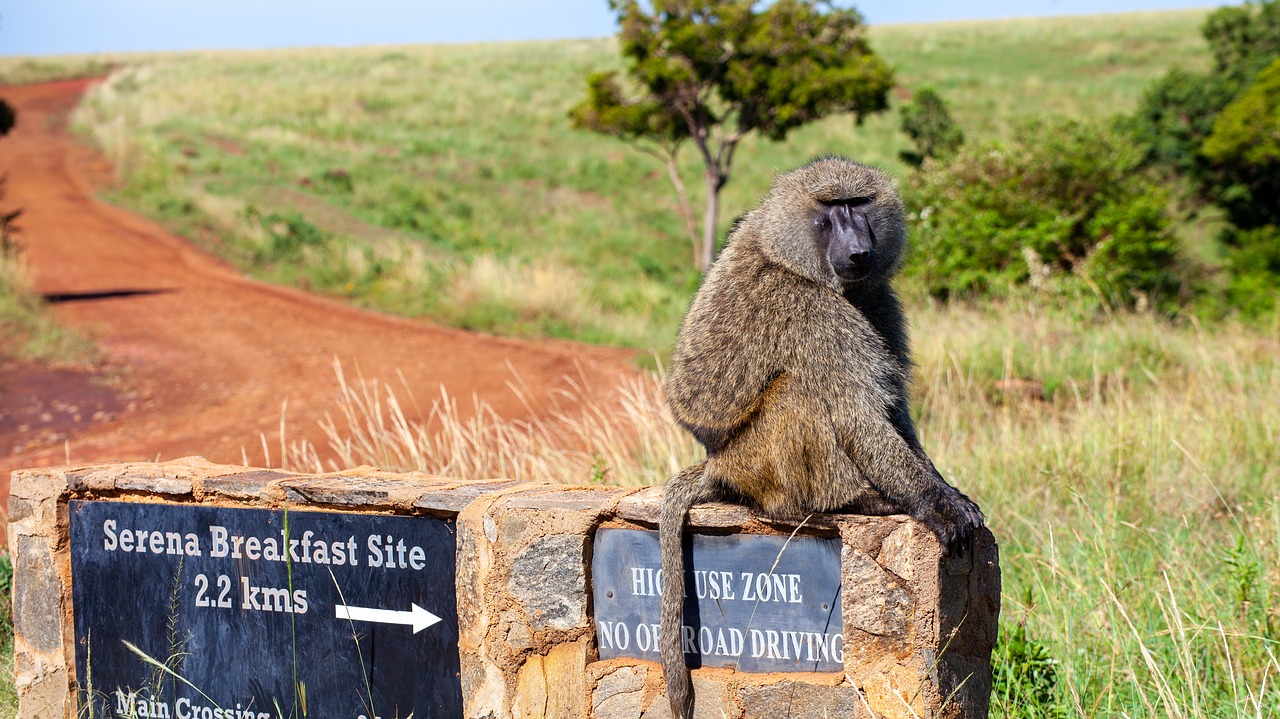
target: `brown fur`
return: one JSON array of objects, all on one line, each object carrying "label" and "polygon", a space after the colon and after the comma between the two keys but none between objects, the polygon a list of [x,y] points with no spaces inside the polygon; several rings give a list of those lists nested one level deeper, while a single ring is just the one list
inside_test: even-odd
[{"label": "brown fur", "polygon": [[[698,502],[719,499],[742,502],[768,514],[793,515],[840,510],[866,514],[907,513],[926,524],[948,548],[963,545],[983,518],[973,502],[945,482],[921,448],[908,410],[909,344],[900,302],[889,284],[901,261],[905,240],[904,208],[892,180],[879,171],[841,158],[824,157],[778,177],[770,194],[732,230],[726,249],[707,275],[681,327],[667,380],[667,397],[675,419],[705,444],[708,459],[684,470],[667,483],[659,522],[664,584],[661,619],[661,653],[674,717],[692,717],[690,678],[680,646],[684,581],[681,538],[689,507]],[[841,280],[828,259],[819,222],[826,205],[856,200],[874,239],[873,268],[857,280]]]}]

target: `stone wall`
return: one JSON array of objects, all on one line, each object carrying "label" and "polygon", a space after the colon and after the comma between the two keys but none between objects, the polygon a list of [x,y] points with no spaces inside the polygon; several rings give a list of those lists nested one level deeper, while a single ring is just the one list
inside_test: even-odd
[{"label": "stone wall", "polygon": [[[13,474],[8,538],[15,569],[16,678],[22,717],[71,717],[77,714],[77,700],[68,509],[70,499],[423,516],[456,519],[457,628],[464,717],[557,717],[613,719],[670,717],[659,665],[636,658],[599,660],[592,594],[593,537],[602,528],[654,529],[661,497],[661,489],[450,480],[417,474],[392,474],[364,468],[334,474],[310,475],[209,464],[198,457],[157,464],[131,464],[18,471]],[[985,717],[991,677],[988,658],[995,639],[1000,591],[996,544],[985,529],[963,556],[945,556],[930,532],[907,518],[828,515],[808,519],[799,533],[840,539],[844,672],[756,674],[717,668],[695,669],[696,718],[800,717]],[[791,535],[796,525],[765,520],[740,507],[707,504],[691,512],[691,529],[708,534]]]}]

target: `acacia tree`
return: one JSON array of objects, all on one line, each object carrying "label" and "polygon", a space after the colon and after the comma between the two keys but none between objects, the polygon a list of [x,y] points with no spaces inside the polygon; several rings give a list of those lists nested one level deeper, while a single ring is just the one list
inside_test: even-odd
[{"label": "acacia tree", "polygon": [[[588,78],[588,97],[569,112],[575,126],[620,137],[665,159],[694,245],[694,265],[704,271],[714,258],[720,191],[729,180],[735,150],[744,136],[756,131],[777,142],[797,127],[834,113],[851,112],[859,123],[866,114],[885,110],[893,72],[867,45],[862,19],[856,10],[839,8],[827,0],[775,0],[758,9],[756,0],[609,0],[620,21],[619,48],[629,62],[626,73],[639,95],[628,99],[615,73],[596,73]],[[703,161],[706,202],[700,239],[695,232],[692,214],[676,160],[684,144],[693,144]]]}]

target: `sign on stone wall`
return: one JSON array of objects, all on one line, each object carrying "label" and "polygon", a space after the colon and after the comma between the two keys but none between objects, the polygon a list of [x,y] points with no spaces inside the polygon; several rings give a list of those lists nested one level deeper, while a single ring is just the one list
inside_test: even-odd
[{"label": "sign on stone wall", "polygon": [[[689,666],[729,667],[748,672],[843,671],[844,652],[841,614],[840,541],[836,539],[750,535],[712,536],[695,534],[686,546],[686,596],[684,610],[683,645]],[[658,624],[662,576],[657,532],[602,528],[596,535],[592,569],[595,616],[600,659],[627,657],[658,660]]]},{"label": "sign on stone wall", "polygon": [[82,708],[91,700],[88,716],[190,719],[265,719],[313,717],[352,719],[461,716],[455,576],[455,528],[453,520],[318,512],[290,512],[205,506],[75,501],[70,503],[71,557],[77,678]]}]

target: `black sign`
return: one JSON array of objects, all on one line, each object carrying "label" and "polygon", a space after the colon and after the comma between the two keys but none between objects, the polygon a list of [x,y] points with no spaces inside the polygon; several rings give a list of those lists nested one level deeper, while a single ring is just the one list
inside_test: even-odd
[{"label": "black sign", "polygon": [[[843,652],[839,540],[809,537],[692,535],[692,545],[685,548],[686,584],[683,637],[686,660],[690,666],[728,667],[747,672],[843,671]],[[662,580],[657,532],[634,530],[600,529],[596,535],[593,562],[593,593],[600,659],[627,657],[658,660],[659,605]]]},{"label": "black sign", "polygon": [[425,518],[73,500],[70,506],[72,577],[77,676],[82,702],[94,703],[86,715],[101,717],[164,717],[168,719],[372,719],[458,717],[462,715],[455,588],[455,522]]}]

